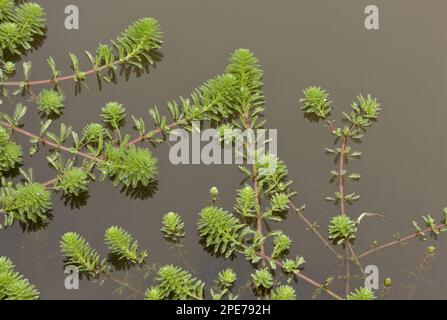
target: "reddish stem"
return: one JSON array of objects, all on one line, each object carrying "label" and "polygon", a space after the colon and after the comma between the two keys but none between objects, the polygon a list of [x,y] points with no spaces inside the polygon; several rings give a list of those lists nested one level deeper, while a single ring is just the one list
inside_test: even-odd
[{"label": "reddish stem", "polygon": [[[423,234],[428,233],[432,231],[432,228],[428,227],[420,232],[416,232],[406,236],[379,246],[371,249],[363,253],[358,256],[359,259],[363,258],[375,252],[385,248],[393,246],[414,238],[419,237],[423,232]],[[447,223],[441,223],[434,227],[439,230],[443,228],[447,227]]]},{"label": "reddish stem", "polygon": [[[0,84],[0,85],[5,86],[19,86],[23,83],[25,83],[30,86],[41,85],[45,85],[70,80],[74,80],[76,76],[76,74],[70,74],[72,75],[62,76],[60,77],[42,80],[28,81],[8,81]],[[107,68],[109,68],[115,65],[122,63],[122,62],[123,61],[119,60],[107,65],[105,65],[96,69],[93,68],[88,70],[84,72],[81,72],[86,76],[87,76],[91,74],[99,72]]]},{"label": "reddish stem", "polygon": [[[296,276],[317,288],[320,289],[330,296],[338,300],[342,300],[344,299],[329,289],[324,287],[322,284],[312,279],[300,272],[293,272],[295,276]],[[259,252],[255,253],[265,260],[273,261],[277,266],[281,268],[283,267],[283,263],[268,256]]]},{"label": "reddish stem", "polygon": [[83,157],[94,161],[98,161],[99,159],[93,156],[83,152],[79,151],[74,152],[69,148],[59,144],[57,144],[41,137],[28,131],[21,128],[15,127],[8,123],[1,121],[0,124],[1,125],[8,128],[12,130],[20,133],[28,137],[36,139],[44,144],[52,147],[58,150],[60,150],[68,152],[72,154],[78,155]]}]

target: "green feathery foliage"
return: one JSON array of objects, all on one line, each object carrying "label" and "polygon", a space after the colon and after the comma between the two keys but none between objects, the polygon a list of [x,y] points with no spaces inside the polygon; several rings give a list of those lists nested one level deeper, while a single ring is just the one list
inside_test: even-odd
[{"label": "green feathery foliage", "polygon": [[329,94],[325,90],[320,87],[314,86],[306,88],[303,92],[305,97],[299,100],[302,105],[301,108],[310,119],[318,121],[325,119],[329,116],[332,110],[331,106],[331,102],[329,98]]},{"label": "green feathery foliage", "polygon": [[284,162],[275,155],[269,154],[265,154],[256,158],[256,165],[258,169],[258,182],[260,191],[270,200],[270,208],[263,214],[263,218],[274,221],[282,221],[289,209],[288,204],[290,200],[296,193],[290,190],[290,186],[293,182],[288,179],[288,170]]},{"label": "green feathery foliage", "polygon": [[200,300],[204,298],[204,284],[202,281],[195,278],[188,272],[176,266],[169,265],[161,267],[155,279],[160,283],[155,287],[150,288],[146,291],[145,298],[149,300]]},{"label": "green feathery foliage", "polygon": [[189,98],[180,98],[180,105],[174,101],[168,103],[168,107],[172,116],[174,121],[182,120],[182,126],[186,127],[190,127],[192,121],[212,120],[220,122],[232,116],[234,106],[231,100],[235,93],[235,88],[236,80],[234,76],[226,74],[226,75],[219,76],[208,81],[193,92]]},{"label": "green feathery foliage", "polygon": [[210,295],[213,300],[221,300],[225,297],[230,300],[235,300],[239,297],[231,293],[231,290],[235,283],[237,279],[237,274],[230,268],[228,268],[218,273],[216,281],[215,279],[216,287],[214,288],[210,288]]},{"label": "green feathery foliage", "polygon": [[271,300],[296,300],[296,292],[294,288],[288,285],[280,285],[273,289],[271,293]]},{"label": "green feathery foliage", "polygon": [[23,159],[23,154],[21,146],[12,141],[7,143],[0,147],[0,175],[18,167],[22,163]]},{"label": "green feathery foliage", "polygon": [[[134,67],[138,71],[142,71],[146,69],[148,65],[152,65],[154,62],[152,55],[153,51],[159,49],[161,46],[163,35],[157,20],[147,17],[136,21],[123,31],[119,37],[113,42],[113,46],[101,44],[98,47],[94,55],[89,52],[85,52],[91,63],[94,71],[96,71],[99,80],[103,80],[109,83],[113,81],[115,77],[115,71],[118,65]],[[85,79],[85,73],[80,71],[78,59],[74,54],[71,54],[72,68],[75,73],[75,80],[78,84]],[[53,67],[53,78],[57,73]]]},{"label": "green feathery foliage", "polygon": [[16,6],[12,0],[2,0],[0,3],[0,57],[3,57],[5,54],[20,55],[31,49],[33,43],[37,37],[44,34],[45,22],[45,12],[41,6],[35,3],[23,3]]},{"label": "green feathery foliage", "polygon": [[107,144],[105,154],[107,160],[99,163],[99,169],[101,170],[103,179],[107,177],[112,181],[114,186],[121,184],[127,187],[136,188],[139,186],[147,186],[154,181],[158,173],[157,166],[157,160],[148,149],[140,148],[133,145],[126,147],[124,146],[116,147],[112,144]]},{"label": "green feathery foliage", "polygon": [[192,96],[192,100],[194,103],[190,111],[185,113],[193,120],[214,120],[218,121],[223,118],[230,117],[233,111],[233,106],[231,103],[231,97],[233,96],[235,88],[235,78],[229,75],[222,75],[208,81],[197,90]]},{"label": "green feathery foliage", "polygon": [[0,127],[0,146],[3,146],[10,142],[10,136],[6,129],[2,127]]},{"label": "green feathery foliage", "polygon": [[16,67],[14,63],[9,61],[5,63],[4,62],[3,68],[3,72],[7,75],[11,75],[16,71]]},{"label": "green feathery foliage", "polygon": [[111,127],[115,129],[117,129],[122,126],[126,117],[126,110],[122,105],[117,102],[109,102],[102,108],[102,112],[101,115],[103,119],[104,122]]},{"label": "green feathery foliage", "polygon": [[376,299],[376,297],[374,293],[371,289],[363,287],[359,288],[357,288],[347,296],[347,300],[372,300]]},{"label": "green feathery foliage", "polygon": [[246,219],[250,219],[256,217],[256,194],[251,186],[246,186],[237,192],[236,204],[234,209],[237,213],[241,215],[242,218]]},{"label": "green feathery foliage", "polygon": [[261,269],[255,270],[255,272],[251,275],[253,286],[257,289],[271,289],[273,286],[273,277],[269,270],[267,268],[263,268]]},{"label": "green feathery foliage", "polygon": [[60,248],[63,255],[65,256],[67,265],[72,265],[78,268],[79,272],[86,272],[90,276],[96,277],[105,271],[106,267],[105,260],[101,259],[99,255],[80,234],[73,232],[67,232],[61,237],[60,244]]},{"label": "green feathery foliage", "polygon": [[14,7],[14,1],[12,0],[0,0],[0,21],[4,20],[8,18],[12,15],[12,11]]},{"label": "green feathery foliage", "polygon": [[121,35],[114,44],[118,52],[119,60],[126,60],[126,63],[141,67],[141,64],[145,62],[153,62],[148,52],[160,48],[162,42],[163,34],[160,29],[158,21],[152,18],[142,18],[129,26]]},{"label": "green feathery foliage", "polygon": [[220,208],[210,206],[210,207],[203,208],[199,214],[198,228],[200,236],[205,247],[215,254],[219,254],[227,258],[233,255],[236,251],[240,249],[240,246],[243,240],[243,232],[240,230],[245,226],[240,223],[238,219],[226,211]]},{"label": "green feathery foliage", "polygon": [[7,258],[2,256],[0,259],[0,300],[35,300],[39,299],[39,293],[35,287],[25,278],[20,274],[14,270],[15,266],[11,260]]},{"label": "green feathery foliage", "polygon": [[217,129],[217,136],[221,142],[225,145],[229,145],[235,141],[237,137],[238,132],[235,129],[234,125],[229,123],[223,123],[219,125],[218,125],[216,129]]},{"label": "green feathery foliage", "polygon": [[9,171],[15,168],[22,163],[22,159],[23,155],[22,148],[14,142],[10,141],[10,136],[6,129],[0,126],[0,175]]},{"label": "green feathery foliage", "polygon": [[164,300],[164,294],[159,287],[151,287],[147,289],[145,293],[145,300]]},{"label": "green feathery foliage", "polygon": [[12,261],[8,258],[2,256],[1,258],[0,256],[0,273],[4,273],[8,271],[13,269],[15,267]]},{"label": "green feathery foliage", "polygon": [[82,141],[83,141],[88,144],[91,143],[98,143],[99,141],[103,141],[106,135],[107,134],[105,129],[101,124],[95,123],[90,123],[83,128],[82,135]]},{"label": "green feathery foliage", "polygon": [[236,281],[237,280],[237,276],[233,269],[229,268],[226,269],[218,273],[217,281],[220,288],[224,289],[228,289],[232,287]]},{"label": "green feathery foliage", "polygon": [[88,190],[89,177],[87,171],[86,173],[84,169],[75,167],[70,167],[65,170],[58,176],[58,180],[55,186],[55,190],[61,190],[67,195],[79,196],[82,193]]},{"label": "green feathery foliage", "polygon": [[162,223],[162,228],[161,230],[165,238],[169,240],[174,242],[178,242],[179,240],[185,236],[184,226],[184,222],[182,222],[181,218],[177,213],[171,212],[169,212],[163,216]]},{"label": "green feathery foliage", "polygon": [[380,103],[378,103],[376,99],[369,95],[365,98],[360,94],[357,98],[358,101],[354,101],[351,106],[353,111],[348,119],[351,123],[355,124],[364,129],[372,124],[372,122],[377,120],[381,110]]},{"label": "green feathery foliage", "polygon": [[112,226],[106,230],[105,235],[105,241],[109,249],[113,254],[117,255],[120,260],[124,260],[133,263],[137,263],[141,264],[148,255],[146,250],[139,252],[139,246],[137,241],[134,241],[132,237],[127,231],[120,227]]},{"label": "green feathery foliage", "polygon": [[37,97],[36,100],[38,106],[38,110],[47,116],[54,115],[60,115],[64,106],[64,96],[57,90],[51,90],[43,89]]},{"label": "green feathery foliage", "polygon": [[292,241],[288,236],[281,232],[278,232],[278,233],[274,235],[274,246],[272,254],[272,258],[276,259],[281,257],[288,253],[291,247],[292,243]]},{"label": "green feathery foliage", "polygon": [[284,162],[275,155],[270,154],[266,154],[256,158],[256,165],[259,171],[259,184],[263,191],[266,195],[271,196],[282,193],[287,194],[288,198],[292,197],[294,195],[289,192],[289,186],[293,183],[287,179],[288,171],[287,167]]},{"label": "green feathery foliage", "polygon": [[329,239],[337,243],[337,244],[341,244],[347,241],[355,239],[356,233],[357,231],[356,224],[351,218],[346,215],[339,215],[332,218],[328,229],[329,235]]},{"label": "green feathery foliage", "polygon": [[27,182],[23,184],[17,184],[15,187],[10,183],[0,189],[0,197],[1,211],[7,214],[5,225],[11,225],[14,220],[25,223],[31,222],[36,223],[44,221],[47,219],[46,213],[52,209],[51,194],[42,184]]},{"label": "green feathery foliage", "polygon": [[285,273],[293,273],[300,272],[300,269],[301,267],[305,262],[304,258],[299,256],[294,259],[287,259],[283,261],[283,266],[282,268]]},{"label": "green feathery foliage", "polygon": [[278,193],[273,194],[270,200],[271,210],[274,212],[280,213],[288,210],[289,209],[288,204],[290,200],[288,195],[282,192]]},{"label": "green feathery foliage", "polygon": [[261,111],[264,103],[264,97],[262,91],[263,81],[262,83],[263,72],[259,64],[259,60],[247,49],[237,49],[230,55],[229,64],[226,69],[226,73],[232,75],[236,78],[236,82],[238,90],[236,95],[233,96],[234,103],[239,109],[239,114],[248,114],[251,109],[262,108],[258,110]]},{"label": "green feathery foliage", "polygon": [[168,107],[172,116],[174,121],[183,120],[182,126],[186,127],[190,125],[192,120],[214,120],[220,125],[224,125],[233,119],[239,116],[243,117],[251,114],[253,118],[253,125],[263,110],[264,100],[262,89],[262,77],[263,73],[258,60],[249,50],[243,49],[238,49],[233,52],[229,60],[229,64],[224,74],[208,81],[203,85],[194,91],[190,98],[186,99],[182,98],[179,106],[175,101],[168,103]]}]

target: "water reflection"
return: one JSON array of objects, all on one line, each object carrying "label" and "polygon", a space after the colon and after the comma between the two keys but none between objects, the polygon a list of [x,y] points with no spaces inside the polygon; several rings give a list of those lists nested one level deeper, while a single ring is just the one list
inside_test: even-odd
[{"label": "water reflection", "polygon": [[155,180],[150,182],[147,186],[145,186],[140,183],[135,187],[129,186],[123,186],[121,190],[120,189],[120,193],[125,194],[125,196],[131,199],[138,200],[146,200],[153,197],[158,190],[158,182],[159,181]]},{"label": "water reflection", "polygon": [[43,230],[49,226],[53,220],[54,216],[53,217],[52,211],[45,212],[46,220],[42,220],[37,222],[31,222],[24,223],[20,222],[19,224],[21,229],[23,233],[31,233]]},{"label": "water reflection", "polygon": [[[35,51],[41,47],[47,38],[47,32],[48,30],[46,26],[42,31],[42,35],[35,34],[33,41],[29,44],[31,45],[31,49],[26,51],[28,52],[24,56],[31,54],[34,50]],[[5,61],[18,62],[22,60],[24,55],[20,54],[13,54],[8,51],[3,54],[3,57],[0,56],[1,59]]]},{"label": "water reflection", "polygon": [[89,192],[90,191],[85,191],[78,194],[79,195],[69,194],[62,194],[60,200],[63,201],[64,205],[70,207],[71,210],[78,210],[87,205],[87,201],[91,196]]}]

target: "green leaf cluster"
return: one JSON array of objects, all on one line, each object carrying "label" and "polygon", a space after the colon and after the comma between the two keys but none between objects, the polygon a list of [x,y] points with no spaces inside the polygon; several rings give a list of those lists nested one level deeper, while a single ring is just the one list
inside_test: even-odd
[{"label": "green leaf cluster", "polygon": [[82,131],[82,141],[88,144],[94,144],[104,140],[105,136],[106,137],[107,133],[105,129],[101,124],[97,123],[90,123],[85,126]]},{"label": "green leaf cluster", "polygon": [[43,89],[36,98],[37,105],[39,111],[47,116],[56,115],[60,115],[64,106],[64,97],[59,90],[51,90]]},{"label": "green leaf cluster", "polygon": [[258,59],[248,50],[244,49],[238,49],[233,52],[230,57],[228,66],[223,74],[208,81],[193,92],[189,98],[180,98],[180,103],[173,101],[167,104],[174,121],[181,119],[184,121],[183,126],[188,127],[195,120],[213,120],[221,124],[225,124],[233,120],[237,115],[242,119],[252,113],[253,119],[252,123],[255,124],[258,114],[263,111],[264,99],[262,92],[262,69],[260,68]]},{"label": "green leaf cluster", "polygon": [[117,102],[109,102],[102,108],[102,112],[101,115],[105,123],[114,129],[118,129],[123,123],[125,119],[126,115],[126,110],[123,106],[123,105]]},{"label": "green leaf cluster", "polygon": [[184,226],[184,222],[182,222],[181,218],[177,213],[171,212],[169,212],[163,216],[162,222],[162,226],[161,230],[165,238],[169,240],[174,242],[178,242],[179,240],[185,236]]},{"label": "green leaf cluster", "polygon": [[236,281],[237,280],[237,276],[233,269],[229,268],[226,269],[218,273],[217,280],[219,287],[223,289],[228,289],[232,287]]},{"label": "green leaf cluster", "polygon": [[82,193],[88,190],[89,177],[87,172],[82,168],[75,167],[71,167],[66,169],[58,176],[58,180],[55,186],[55,190],[61,190],[67,195],[78,196]]},{"label": "green leaf cluster", "polygon": [[272,254],[272,258],[276,259],[281,257],[288,253],[292,245],[292,241],[288,236],[281,232],[279,232],[274,236],[273,241],[274,245]]},{"label": "green leaf cluster", "polygon": [[30,283],[28,279],[14,270],[15,267],[12,261],[8,258],[1,256],[0,259],[0,300],[35,300],[39,299],[39,293],[35,287],[35,286]]},{"label": "green leaf cluster", "polygon": [[271,295],[271,297],[270,295],[271,300],[296,300],[297,297],[295,289],[289,285],[281,285],[276,287],[272,290]]},{"label": "green leaf cluster", "polygon": [[338,244],[342,244],[346,241],[355,239],[357,230],[356,222],[352,220],[349,216],[345,215],[339,215],[332,218],[330,222],[328,230],[329,234],[329,239],[337,243]]},{"label": "green leaf cluster", "polygon": [[312,86],[303,90],[304,97],[300,99],[300,103],[303,104],[301,108],[308,117],[312,120],[318,121],[326,119],[330,114],[332,110],[331,104],[332,104],[329,98],[329,93],[325,90],[320,87],[316,86]]},{"label": "green leaf cluster", "polygon": [[40,36],[44,34],[45,22],[45,12],[39,4],[33,3],[23,3],[16,5],[13,0],[0,0],[0,58],[7,54],[14,55],[20,55],[31,49],[34,41]]},{"label": "green leaf cluster", "polygon": [[374,293],[371,289],[363,287],[359,288],[357,288],[352,292],[348,294],[347,299],[348,300],[372,300],[376,299],[376,297]]},{"label": "green leaf cluster", "polygon": [[240,246],[243,241],[244,232],[241,232],[244,227],[244,225],[240,223],[238,219],[225,210],[213,206],[209,206],[201,210],[199,214],[198,227],[200,237],[205,247],[210,250],[214,254],[221,255],[227,258],[233,255],[236,251],[240,249]]},{"label": "green leaf cluster", "polygon": [[257,289],[271,289],[273,286],[273,277],[269,270],[266,268],[256,270],[252,275],[251,273],[252,282],[253,286]]},{"label": "green leaf cluster", "polygon": [[42,184],[29,182],[22,184],[20,183],[14,186],[10,183],[2,188],[0,191],[0,197],[1,211],[6,213],[6,220],[5,225],[10,225],[15,220],[25,223],[33,222],[34,223],[42,222],[47,220],[47,213],[52,209],[51,194]]},{"label": "green leaf cluster", "polygon": [[258,112],[263,111],[264,97],[262,90],[263,84],[262,80],[263,76],[263,72],[259,63],[259,60],[255,57],[253,53],[246,49],[237,49],[230,55],[229,64],[226,69],[226,73],[235,76],[237,88],[236,94],[232,97],[234,101],[234,105],[238,107],[239,114],[246,115],[258,108]]},{"label": "green leaf cluster", "polygon": [[106,270],[106,264],[105,260],[100,258],[99,254],[91,246],[81,235],[75,232],[67,232],[61,237],[60,244],[61,253],[66,257],[66,264],[76,266],[80,272],[84,272],[93,277],[97,277]]},{"label": "green leaf cluster", "polygon": [[284,260],[283,262],[283,266],[282,268],[285,273],[293,273],[300,272],[300,269],[301,267],[305,262],[304,258],[299,256],[294,259],[290,259],[290,258]]},{"label": "green leaf cluster", "polygon": [[193,92],[189,98],[180,98],[180,104],[174,101],[168,103],[168,107],[172,116],[175,121],[183,120],[183,127],[191,127],[192,121],[199,121],[208,120],[221,121],[230,117],[233,112],[233,105],[231,99],[234,96],[236,79],[231,75],[226,74],[224,75],[218,76],[208,81]]},{"label": "green leaf cluster", "polygon": [[139,252],[139,246],[137,241],[134,241],[132,237],[127,231],[120,227],[116,226],[112,226],[106,230],[105,235],[105,241],[109,249],[113,254],[117,255],[120,260],[124,260],[133,263],[143,263],[148,254],[146,250]]},{"label": "green leaf cluster", "polygon": [[381,106],[377,99],[369,95],[366,98],[361,95],[357,96],[357,101],[354,101],[351,106],[353,110],[350,115],[346,115],[347,120],[353,125],[360,129],[364,130],[368,127],[375,121],[377,121],[379,115],[381,110]]},{"label": "green leaf cluster", "polygon": [[[67,232],[61,237],[60,244],[61,252],[66,259],[65,264],[77,267],[79,271],[88,275],[86,276],[97,278],[106,274],[106,271],[113,270],[106,260],[101,258],[97,251],[91,246],[87,240],[78,233],[74,232]],[[130,266],[134,264],[143,264],[145,259],[148,255],[147,250],[139,250],[139,243],[135,241],[130,233],[121,227],[117,226],[111,226],[105,231],[104,238],[106,244],[109,250],[109,262],[113,263],[113,256]]]},{"label": "green leaf cluster", "polygon": [[[152,59],[149,54],[152,50],[160,48],[163,37],[158,21],[152,18],[142,18],[129,26],[114,43],[115,47],[118,52],[118,59],[125,62],[141,68],[143,61],[152,62]],[[103,55],[100,57],[105,58],[110,55],[108,51],[104,56],[104,50],[102,50]]]},{"label": "green leaf cluster", "polygon": [[250,219],[256,217],[256,194],[251,186],[247,186],[237,191],[237,195],[235,208],[234,208],[237,213],[241,215],[242,218],[246,219]]},{"label": "green leaf cluster", "polygon": [[15,168],[22,163],[23,154],[21,146],[10,140],[10,136],[8,132],[4,127],[0,127],[0,175],[9,171]]},{"label": "green leaf cluster", "polygon": [[158,161],[148,149],[136,147],[137,146],[132,145],[128,147],[123,146],[117,147],[110,143],[107,143],[105,153],[106,157],[106,161],[101,161],[98,166],[102,173],[102,178],[108,177],[112,181],[114,186],[122,184],[126,187],[136,188],[140,186],[147,187],[150,183],[154,181],[158,173],[157,164]]},{"label": "green leaf cluster", "polygon": [[147,289],[145,296],[146,301],[147,300],[200,300],[204,298],[204,283],[200,280],[194,277],[188,272],[176,266],[170,265],[165,265],[159,269],[156,278],[158,285]]}]

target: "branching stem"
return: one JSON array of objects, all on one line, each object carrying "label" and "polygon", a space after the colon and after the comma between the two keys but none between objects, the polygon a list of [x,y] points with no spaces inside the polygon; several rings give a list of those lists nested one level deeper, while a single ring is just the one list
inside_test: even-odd
[{"label": "branching stem", "polygon": [[297,208],[293,202],[289,200],[289,206],[294,210],[297,215],[308,227],[321,241],[338,259],[343,259],[343,256],[338,253],[334,248],[323,236],[318,230],[316,226],[308,220],[304,214],[301,209]]},{"label": "branching stem", "polygon": [[[261,209],[261,203],[260,192],[258,182],[258,172],[256,162],[256,153],[253,158],[252,173],[252,178],[253,188],[256,195],[256,228],[257,232],[261,235],[263,234],[263,227],[262,225],[263,221]],[[250,130],[252,129],[251,119],[250,115],[244,114],[245,123],[245,129]],[[265,254],[264,244],[261,241],[259,252],[261,255]],[[260,261],[262,266],[265,267],[265,261],[264,260]],[[247,144],[256,143],[255,141],[249,141]],[[249,135],[248,139],[253,138]]]},{"label": "branching stem", "polygon": [[[20,86],[24,84],[30,87],[31,86],[42,85],[57,84],[57,83],[69,80],[75,80],[77,74],[74,73],[70,75],[47,79],[42,80],[26,81],[7,81],[0,84],[0,86]],[[106,69],[111,68],[117,65],[123,64],[127,61],[133,58],[139,51],[135,50],[123,58],[97,68],[92,68],[88,70],[81,72],[84,76],[92,75],[90,74],[98,73]]]},{"label": "branching stem", "polygon": [[[415,238],[419,237],[422,233],[427,233],[432,232],[432,227],[431,229],[430,227],[425,229],[420,232],[416,232],[408,235],[404,237],[398,239],[384,244],[373,248],[359,255],[358,258],[361,259],[371,254],[383,249],[399,244],[401,244],[406,241]],[[435,228],[439,230],[443,228],[447,227],[447,223],[440,223],[442,224],[438,224]]]},{"label": "branching stem", "polygon": [[[333,298],[339,300],[344,300],[343,298],[329,289],[327,288],[322,284],[312,279],[300,272],[294,272],[294,275],[300,278],[318,289],[320,289]],[[258,252],[257,255],[265,260],[272,261],[279,267],[281,268],[283,267],[283,263],[264,254],[262,254]]]},{"label": "branching stem", "polygon": [[0,125],[7,128],[11,130],[11,132],[17,132],[21,134],[30,138],[34,138],[36,139],[45,145],[47,145],[52,147],[58,150],[68,152],[72,154],[81,156],[90,160],[97,162],[99,159],[89,154],[79,151],[74,152],[69,148],[59,144],[57,144],[48,140],[28,131],[18,127],[14,127],[10,124],[6,122],[0,121]]}]

